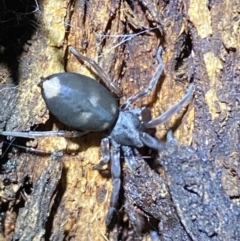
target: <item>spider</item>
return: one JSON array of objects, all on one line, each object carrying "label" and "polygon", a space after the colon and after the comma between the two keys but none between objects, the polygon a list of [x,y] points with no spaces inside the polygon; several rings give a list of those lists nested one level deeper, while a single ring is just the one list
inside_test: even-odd
[{"label": "spider", "polygon": [[[99,164],[92,168],[96,170],[101,170],[103,166],[111,161],[111,171],[113,186],[106,222],[107,228],[110,224],[117,211],[118,202],[121,185],[121,179],[120,150],[122,150],[125,159],[130,169],[134,170],[137,165],[137,160],[133,153],[134,149],[140,148],[144,146],[154,149],[159,150],[163,148],[164,144],[151,135],[147,133],[148,129],[154,128],[158,125],[167,121],[177,112],[190,100],[193,93],[194,87],[193,83],[189,85],[186,95],[176,104],[159,116],[151,120],[147,119],[146,108],[133,108],[132,104],[148,95],[154,90],[163,71],[163,62],[161,57],[162,47],[158,47],[157,54],[158,65],[154,75],[150,81],[147,88],[128,98],[124,104],[120,107],[112,94],[102,85],[93,79],[83,75],[75,73],[57,73],[41,79],[39,85],[41,88],[43,98],[49,111],[63,123],[77,130],[72,132],[59,131],[43,132],[10,132],[6,131],[0,132],[0,135],[30,138],[55,135],[69,137],[75,137],[83,135],[89,132],[108,131],[108,136],[101,141],[101,145],[102,159]],[[69,50],[81,61],[87,61],[96,71],[101,78],[107,88],[112,92],[117,93],[118,89],[113,84],[109,76],[98,66],[96,62],[82,55],[74,48],[70,45]]]}]

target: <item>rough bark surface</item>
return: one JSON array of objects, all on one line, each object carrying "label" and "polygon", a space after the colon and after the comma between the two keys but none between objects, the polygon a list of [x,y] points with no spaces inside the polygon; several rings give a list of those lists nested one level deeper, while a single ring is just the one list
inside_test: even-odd
[{"label": "rough bark surface", "polygon": [[[2,0],[0,14],[1,21],[0,58],[0,130],[18,131],[67,129],[48,113],[37,84],[41,77],[64,71],[72,71],[87,75],[99,80],[98,75],[86,64],[80,63],[68,50],[67,46],[72,45],[81,53],[97,62],[123,90],[123,95],[119,101],[120,105],[130,96],[147,86],[157,66],[156,53],[159,46],[163,46],[164,72],[154,93],[138,102],[137,106],[147,105],[151,107],[153,117],[157,116],[179,101],[184,94],[190,82],[194,82],[195,88],[194,97],[188,107],[183,109],[168,122],[158,127],[155,134],[157,138],[164,140],[168,130],[173,128],[175,136],[179,143],[179,147],[167,145],[163,153],[153,153],[147,149],[140,152],[153,158],[147,164],[140,156],[137,172],[132,172],[123,164],[123,188],[119,205],[119,218],[111,231],[106,229],[105,222],[112,186],[110,175],[107,171],[102,173],[92,170],[92,166],[100,161],[99,147],[101,139],[107,133],[92,133],[72,140],[59,137],[47,138],[40,138],[34,141],[27,141],[20,138],[10,139],[11,145],[5,141],[9,138],[0,135],[0,144],[2,148],[0,182],[0,222],[1,240],[150,240],[149,232],[156,231],[162,240],[239,240],[239,232],[237,225],[239,221],[239,134],[240,46],[239,14],[240,4],[238,0],[220,0],[216,1],[188,0],[183,1],[145,0],[132,1],[124,0],[86,0],[72,1],[29,1],[28,7],[16,10]],[[35,153],[26,153],[26,149],[19,148],[13,149],[14,145],[31,146],[46,152],[63,152],[63,156],[52,156]],[[155,161],[160,167],[151,164]]]}]

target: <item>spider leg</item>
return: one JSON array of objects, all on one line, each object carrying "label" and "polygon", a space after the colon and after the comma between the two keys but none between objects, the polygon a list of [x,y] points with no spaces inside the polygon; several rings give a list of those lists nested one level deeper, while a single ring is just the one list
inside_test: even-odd
[{"label": "spider leg", "polygon": [[138,235],[139,240],[142,239],[142,234],[144,230],[145,228],[146,230],[146,217],[145,213],[141,211],[141,210],[134,206],[135,205],[130,204],[128,200],[125,200],[125,202],[124,206],[125,210],[129,217],[131,223],[133,227],[136,232],[137,237]]},{"label": "spider leg", "polygon": [[95,170],[101,170],[103,166],[107,164],[110,160],[111,158],[111,171],[113,186],[112,192],[110,200],[110,205],[107,216],[106,221],[106,226],[108,227],[111,225],[115,215],[119,197],[119,194],[121,186],[121,181],[120,177],[121,173],[120,156],[120,149],[119,144],[118,144],[112,140],[111,139],[112,147],[110,152],[110,139],[108,138],[103,138],[101,142],[101,147],[102,159],[99,164],[96,165],[92,168]]},{"label": "spider leg", "polygon": [[92,170],[101,170],[103,166],[107,164],[110,160],[110,153],[109,138],[103,138],[101,141],[101,153],[102,159],[97,165],[93,166]]},{"label": "spider leg", "polygon": [[5,136],[18,137],[23,138],[36,139],[34,138],[44,137],[59,136],[68,138],[72,138],[79,137],[87,133],[88,132],[74,131],[31,131],[27,132],[11,131],[0,131],[0,135]]},{"label": "spider leg", "polygon": [[178,143],[178,141],[174,138],[172,130],[170,129],[167,133],[167,142],[170,143],[170,142],[175,144],[176,146]]},{"label": "spider leg", "polygon": [[1,156],[0,154],[0,159],[3,158],[10,147],[16,147],[16,148],[24,150],[26,152],[34,153],[36,154],[40,154],[47,155],[45,154],[51,155],[57,152],[55,151],[47,151],[39,149],[35,149],[37,148],[23,146],[11,143],[12,142],[6,142],[8,145],[7,149],[5,151]]},{"label": "spider leg", "polygon": [[120,148],[122,148],[124,155],[124,159],[126,162],[128,166],[131,170],[134,170],[135,169],[137,165],[137,161],[134,155],[133,154],[131,147],[127,146],[123,146]]},{"label": "spider leg", "polygon": [[158,232],[155,230],[151,229],[150,232],[150,236],[152,240],[153,241],[160,241],[160,237]]},{"label": "spider leg", "polygon": [[112,140],[111,143],[112,143],[111,154],[111,171],[113,186],[112,192],[110,200],[110,207],[107,215],[106,222],[106,226],[108,227],[111,225],[115,215],[117,206],[118,206],[119,196],[121,185],[121,181],[120,177],[121,173],[120,154],[120,145],[116,143],[116,142]]},{"label": "spider leg", "polygon": [[164,65],[161,56],[162,50],[162,46],[161,48],[160,46],[157,52],[157,58],[159,63],[156,71],[154,75],[150,81],[148,87],[140,91],[136,94],[127,99],[127,100],[124,105],[125,106],[124,109],[126,109],[132,104],[151,93],[151,91],[155,88],[162,73]]},{"label": "spider leg", "polygon": [[162,142],[153,137],[147,133],[143,132],[141,135],[141,139],[144,144],[149,147],[156,150],[161,150],[165,149],[165,143]]},{"label": "spider leg", "polygon": [[116,94],[117,96],[121,96],[122,94],[122,90],[117,87],[112,81],[109,75],[105,73],[103,69],[93,60],[79,53],[74,47],[70,46],[69,49],[71,53],[75,55],[77,59],[81,61],[85,61],[89,63],[95,70],[98,74],[105,85],[111,92]]},{"label": "spider leg", "polygon": [[190,100],[193,94],[194,89],[194,85],[192,82],[189,87],[187,93],[178,103],[174,105],[169,109],[161,115],[157,117],[146,123],[144,123],[145,127],[149,128],[153,128],[160,124],[165,122],[169,120],[172,116],[180,110],[183,106],[185,104]]},{"label": "spider leg", "polygon": [[[141,233],[141,232],[148,224],[147,222],[143,220],[143,217],[148,217],[144,212],[134,206],[131,205],[127,202],[129,201],[125,201],[125,209],[129,210],[128,211],[127,213],[128,213],[130,219],[133,223],[133,225],[136,229],[137,227],[137,233]],[[150,224],[149,229],[150,227],[149,233],[150,231],[151,240],[154,241],[159,241],[160,239],[158,232],[151,224],[152,223],[148,223]],[[142,157],[138,150],[135,147],[134,150],[134,155],[135,159],[137,158],[141,158],[142,160]]]}]

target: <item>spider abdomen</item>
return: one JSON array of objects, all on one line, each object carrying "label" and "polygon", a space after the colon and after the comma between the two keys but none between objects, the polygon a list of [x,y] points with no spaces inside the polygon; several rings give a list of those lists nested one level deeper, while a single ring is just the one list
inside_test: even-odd
[{"label": "spider abdomen", "polygon": [[108,129],[114,124],[118,116],[118,105],[115,99],[107,89],[95,80],[83,75],[75,73],[59,73],[48,76],[41,81],[42,94],[48,109],[57,119],[66,125],[79,130],[96,132]]}]

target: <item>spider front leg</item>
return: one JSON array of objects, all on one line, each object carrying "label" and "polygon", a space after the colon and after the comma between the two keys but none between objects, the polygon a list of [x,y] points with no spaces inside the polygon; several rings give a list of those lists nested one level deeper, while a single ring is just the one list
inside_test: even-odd
[{"label": "spider front leg", "polygon": [[145,127],[150,128],[154,128],[158,125],[163,123],[167,121],[176,113],[190,100],[193,94],[194,90],[194,85],[192,82],[189,87],[185,96],[176,104],[172,106],[172,107],[162,114],[154,119],[153,119],[146,123],[144,123]]},{"label": "spider front leg", "polygon": [[[158,125],[163,123],[167,121],[185,105],[191,98],[193,94],[194,88],[194,83],[190,84],[190,85],[186,95],[176,104],[174,105],[169,109],[161,115],[147,122],[144,122],[143,120],[143,125],[147,128],[154,128]],[[141,139],[144,144],[149,147],[158,150],[162,150],[165,148],[165,144],[156,139],[147,133],[143,132],[141,135]]]}]

